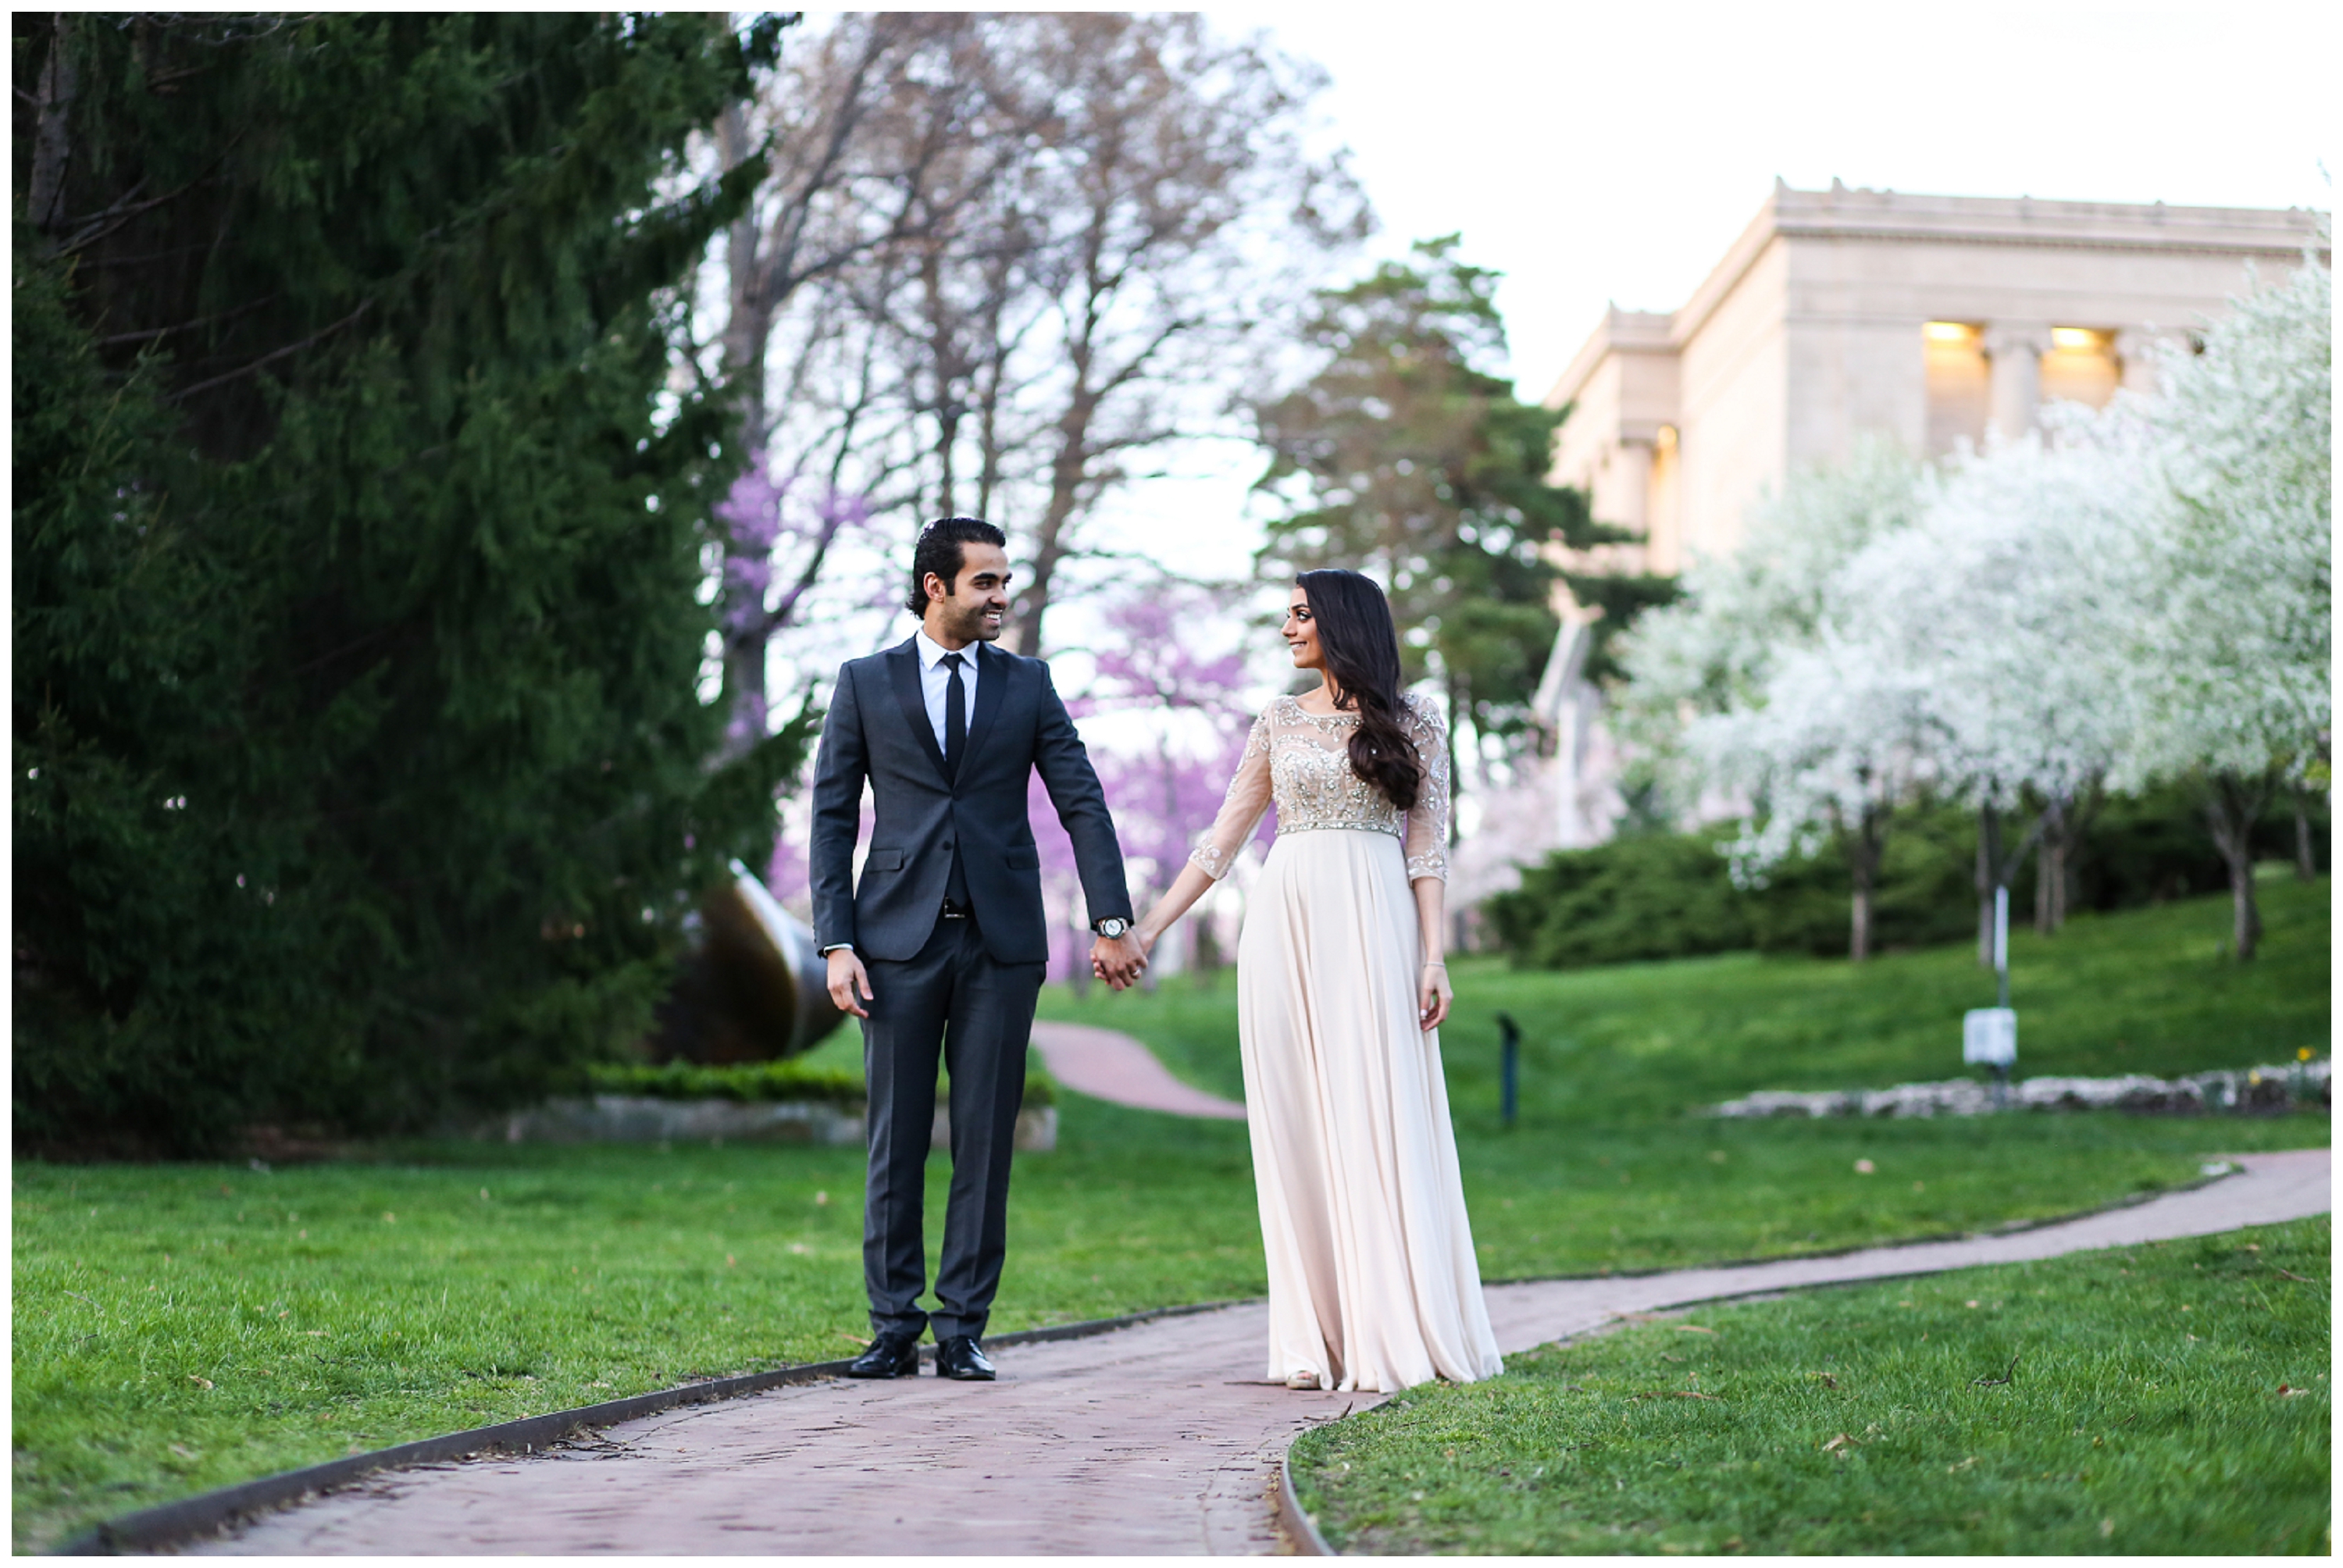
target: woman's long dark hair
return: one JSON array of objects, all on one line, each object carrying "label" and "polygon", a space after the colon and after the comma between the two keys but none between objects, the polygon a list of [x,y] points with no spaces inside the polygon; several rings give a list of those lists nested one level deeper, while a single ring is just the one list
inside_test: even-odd
[{"label": "woman's long dark hair", "polygon": [[1349,759],[1357,776],[1384,794],[1402,812],[1412,809],[1417,801],[1425,769],[1403,727],[1403,685],[1399,645],[1386,597],[1370,578],[1343,568],[1306,571],[1297,577],[1316,626],[1326,673],[1333,682],[1337,707],[1358,712],[1361,720],[1349,743]]}]

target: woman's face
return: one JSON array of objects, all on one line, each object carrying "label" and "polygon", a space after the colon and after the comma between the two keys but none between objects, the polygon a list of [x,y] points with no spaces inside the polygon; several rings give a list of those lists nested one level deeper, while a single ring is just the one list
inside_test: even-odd
[{"label": "woman's face", "polygon": [[1288,645],[1295,668],[1323,670],[1323,660],[1318,629],[1305,592],[1297,586],[1292,592],[1288,614],[1280,631]]}]

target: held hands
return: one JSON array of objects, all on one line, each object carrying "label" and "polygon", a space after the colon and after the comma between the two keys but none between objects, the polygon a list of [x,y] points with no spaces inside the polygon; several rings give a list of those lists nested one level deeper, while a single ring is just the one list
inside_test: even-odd
[{"label": "held hands", "polygon": [[827,990],[834,1004],[843,1012],[867,1019],[870,1015],[862,1003],[875,999],[866,970],[856,953],[850,948],[835,948],[827,955],[828,971]]},{"label": "held hands", "polygon": [[1453,993],[1444,962],[1435,960],[1426,963],[1420,971],[1419,994],[1420,1028],[1427,1032],[1438,1027],[1449,1014],[1453,1002]]},{"label": "held hands", "polygon": [[1117,990],[1129,988],[1146,968],[1148,944],[1134,930],[1119,939],[1097,938],[1090,953],[1094,975]]}]

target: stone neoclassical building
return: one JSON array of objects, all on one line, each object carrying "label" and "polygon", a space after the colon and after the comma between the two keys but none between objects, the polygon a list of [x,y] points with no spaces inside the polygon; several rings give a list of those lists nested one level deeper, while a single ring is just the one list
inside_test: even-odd
[{"label": "stone neoclassical building", "polygon": [[[1797,467],[1842,457],[1860,434],[1882,432],[1926,457],[2026,427],[2050,398],[2103,405],[2118,387],[2151,384],[2150,343],[2191,333],[2247,286],[2247,265],[2279,276],[2321,242],[2317,212],[1927,196],[1844,187],[1802,192],[1778,181],[1770,198],[1687,302],[1671,314],[1611,309],[1546,397],[1547,407],[1572,409],[1558,435],[1554,480],[1587,489],[1596,518],[1631,529],[1640,540],[1574,558],[1584,568],[1675,574],[1693,557],[1729,552],[1740,542],[1745,508]],[[1595,692],[1579,676],[1589,630],[1584,612],[1569,604],[1537,706],[1559,741],[1556,832],[1564,846],[1597,841],[1609,831],[1609,769]]]},{"label": "stone neoclassical building", "polygon": [[2053,397],[2102,405],[2118,386],[2147,386],[2151,339],[2186,337],[2245,287],[2247,263],[2279,276],[2320,241],[2315,212],[1923,196],[1844,187],[1800,192],[1781,183],[1689,301],[1671,314],[1612,309],[1545,398],[1548,407],[1573,407],[1558,437],[1554,479],[1590,490],[1596,517],[1641,533],[1646,569],[1673,574],[1692,554],[1728,552],[1738,541],[1744,508],[1795,467],[1843,456],[1859,432],[1885,432],[1922,456],[1939,456],[1996,427],[2016,434]]}]

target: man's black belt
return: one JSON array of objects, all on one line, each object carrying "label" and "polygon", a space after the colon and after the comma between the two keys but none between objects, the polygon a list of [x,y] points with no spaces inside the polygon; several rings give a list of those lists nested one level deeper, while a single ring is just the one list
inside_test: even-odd
[{"label": "man's black belt", "polygon": [[942,900],[941,915],[945,919],[968,919],[972,913],[972,908],[968,904],[947,898]]}]

